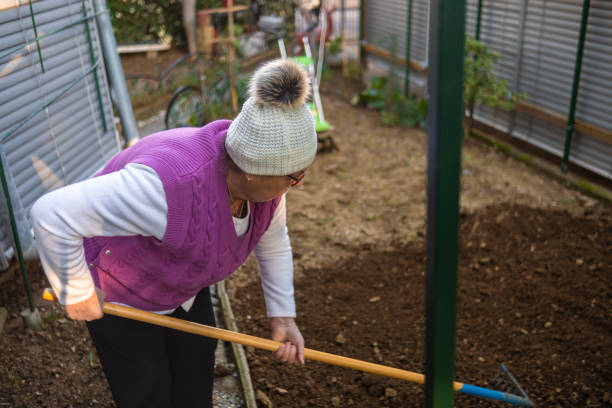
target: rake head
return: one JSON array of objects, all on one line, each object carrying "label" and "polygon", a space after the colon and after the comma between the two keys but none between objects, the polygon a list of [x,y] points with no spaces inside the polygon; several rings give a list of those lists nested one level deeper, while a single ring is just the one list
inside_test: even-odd
[{"label": "rake head", "polygon": [[534,406],[527,394],[523,389],[518,382],[505,365],[501,365],[498,373],[493,381],[493,385],[496,389],[505,393],[516,395],[520,396],[531,403],[531,405],[527,404],[520,403],[514,403],[511,405],[522,406]]}]

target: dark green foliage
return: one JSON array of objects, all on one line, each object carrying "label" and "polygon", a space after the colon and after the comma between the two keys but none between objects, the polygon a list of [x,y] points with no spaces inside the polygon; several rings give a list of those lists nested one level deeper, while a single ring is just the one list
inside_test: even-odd
[{"label": "dark green foliage", "polygon": [[182,3],[178,0],[161,0],[153,2],[148,2],[144,0],[109,0],[108,5],[115,36],[118,44],[150,42],[159,42],[164,36],[170,35],[174,45],[184,45],[186,40],[182,20]]},{"label": "dark green foliage", "polygon": [[341,36],[337,36],[331,40],[327,46],[327,53],[330,55],[334,55],[340,53],[342,50],[342,40],[343,40]]},{"label": "dark green foliage", "polygon": [[368,108],[375,109],[379,111],[383,110],[385,106],[387,85],[387,77],[381,76],[372,78],[371,85],[359,94],[353,97],[351,103],[354,105],[364,106]]},{"label": "dark green foliage", "polygon": [[370,87],[353,97],[352,104],[364,106],[381,112],[382,122],[387,125],[395,125],[397,124],[408,127],[425,127],[427,114],[427,101],[419,98],[415,95],[411,95],[407,98],[396,86],[390,89],[388,77],[383,76],[372,78]]},{"label": "dark green foliage", "polygon": [[412,128],[417,127],[424,128],[426,124],[427,110],[427,101],[424,99],[419,99],[415,94],[405,97],[401,92],[396,92],[391,95],[391,100],[390,107],[382,112],[382,120],[384,124],[390,125],[399,124],[403,126]]},{"label": "dark green foliage", "polygon": [[526,98],[526,93],[512,92],[507,85],[507,81],[496,76],[493,71],[500,54],[488,50],[488,46],[472,38],[468,37],[466,41],[464,79],[464,105],[469,113],[469,118],[467,126],[470,135],[473,124],[473,114],[475,108],[478,104],[510,110],[514,108],[515,102]]},{"label": "dark green foliage", "polygon": [[[117,44],[124,44],[154,42],[156,43],[166,36],[170,37],[174,46],[182,46],[186,44],[185,32],[182,20],[182,2],[178,0],[161,0],[150,2],[143,0],[107,0],[115,36]],[[290,0],[264,2],[263,14],[281,15],[285,20],[285,24],[289,33],[294,30],[293,5]],[[196,0],[196,10],[224,7],[223,0]],[[236,13],[235,17],[237,25],[246,24],[248,20],[248,13]],[[249,1],[235,1],[235,4],[242,5],[249,4]],[[220,16],[221,20],[226,21],[228,17]]]},{"label": "dark green foliage", "polygon": [[[232,118],[234,115],[232,111],[230,81],[227,72],[227,63],[218,63],[206,69],[206,78],[204,86],[206,91],[204,111],[207,121],[212,121],[217,119]],[[239,64],[236,64],[235,73],[235,86],[238,98],[238,108],[240,108],[246,99],[249,76],[240,72],[239,68]],[[195,81],[198,80],[196,75]]]},{"label": "dark green foliage", "polygon": [[364,106],[375,109],[381,113],[382,120],[383,124],[392,126],[398,124],[407,127],[425,127],[427,115],[427,101],[414,94],[406,96],[402,90],[401,83],[395,70],[398,65],[395,49],[397,48],[396,36],[391,36],[391,61],[387,76],[380,76],[372,78],[370,86],[352,99],[352,104]]}]

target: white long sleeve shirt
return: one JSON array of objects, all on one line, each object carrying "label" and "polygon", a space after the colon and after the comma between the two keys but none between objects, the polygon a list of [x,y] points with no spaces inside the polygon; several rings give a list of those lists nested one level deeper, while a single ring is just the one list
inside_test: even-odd
[{"label": "white long sleeve shirt", "polygon": [[[164,237],[167,225],[167,203],[161,179],[152,168],[139,164],[128,164],[124,169],[62,188],[46,194],[35,203],[31,211],[31,219],[42,266],[53,289],[60,299],[60,303],[67,305],[77,303],[87,299],[93,295],[95,288],[85,257],[83,246],[83,238],[99,236],[151,236],[161,241]],[[254,250],[259,265],[268,317],[296,317],[293,293],[293,268],[291,247],[286,224],[286,200],[283,194],[269,227]],[[245,218],[233,218],[237,236],[244,235],[248,230],[250,211]],[[193,302],[193,297],[181,306],[188,311]],[[158,313],[172,313],[172,309]]]}]

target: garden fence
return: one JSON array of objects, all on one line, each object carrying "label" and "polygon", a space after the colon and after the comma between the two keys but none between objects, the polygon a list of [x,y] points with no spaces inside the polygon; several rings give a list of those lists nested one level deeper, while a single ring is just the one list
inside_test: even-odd
[{"label": "garden fence", "polygon": [[[29,210],[34,202],[46,192],[89,177],[121,149],[113,118],[113,110],[95,17],[106,10],[95,13],[91,0],[40,0],[35,2],[3,2],[0,6],[0,146],[9,193],[24,252],[31,251],[32,239],[29,224]],[[0,225],[0,257],[15,253],[7,206],[0,211],[3,215]]]},{"label": "garden fence", "polygon": [[[480,0],[467,0],[466,33],[475,37],[479,5],[481,10],[480,40],[500,55],[495,73],[507,81],[510,89],[525,92],[528,96],[527,100],[519,103],[512,113],[480,106],[476,111],[476,120],[559,157],[563,157],[567,123],[570,107],[582,13],[584,2],[580,0],[546,1],[542,0],[510,0],[506,1]],[[570,149],[569,162],[580,166],[608,179],[612,178],[612,95],[612,1],[593,0],[590,4],[576,108],[576,126]],[[413,67],[409,75],[412,90],[425,95],[427,87],[428,41],[428,18],[429,0],[392,0],[383,2],[368,0],[362,0],[364,16],[363,48],[369,64],[385,73],[389,66],[390,50],[395,42],[395,54],[402,59],[406,57],[407,38],[410,38],[410,58]],[[411,31],[407,32],[408,9],[412,7]],[[398,65],[395,74],[405,77],[407,71]]]}]

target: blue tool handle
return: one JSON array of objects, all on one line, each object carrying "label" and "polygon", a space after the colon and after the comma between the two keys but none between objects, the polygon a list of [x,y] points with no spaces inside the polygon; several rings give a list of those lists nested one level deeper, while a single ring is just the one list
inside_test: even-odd
[{"label": "blue tool handle", "polygon": [[504,392],[489,389],[468,384],[464,384],[458,391],[459,392],[480,397],[496,400],[507,402],[513,404],[522,405],[530,407],[534,407],[533,403],[530,399]]}]

